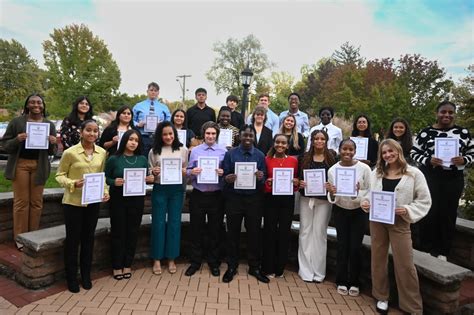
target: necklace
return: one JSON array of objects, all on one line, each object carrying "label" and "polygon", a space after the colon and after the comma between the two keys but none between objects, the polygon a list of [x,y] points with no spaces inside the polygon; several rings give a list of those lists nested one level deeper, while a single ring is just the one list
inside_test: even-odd
[{"label": "necklace", "polygon": [[280,167],[282,167],[284,162],[287,157],[287,155],[283,156],[285,157],[279,158],[277,158],[274,154],[274,159],[276,160]]},{"label": "necklace", "polygon": [[125,162],[129,164],[129,165],[133,165],[137,162],[138,156],[135,156],[135,160],[132,162],[131,162],[126,158],[128,157],[124,155],[124,158]]}]

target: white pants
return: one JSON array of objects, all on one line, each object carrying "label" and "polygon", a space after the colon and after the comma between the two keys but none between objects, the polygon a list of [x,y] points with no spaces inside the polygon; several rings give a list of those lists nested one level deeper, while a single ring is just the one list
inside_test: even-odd
[{"label": "white pants", "polygon": [[332,205],[326,200],[311,198],[300,196],[300,219],[299,242],[298,256],[299,264],[299,276],[305,281],[316,281],[321,282],[325,279],[326,271],[327,233],[327,228],[331,215]]}]

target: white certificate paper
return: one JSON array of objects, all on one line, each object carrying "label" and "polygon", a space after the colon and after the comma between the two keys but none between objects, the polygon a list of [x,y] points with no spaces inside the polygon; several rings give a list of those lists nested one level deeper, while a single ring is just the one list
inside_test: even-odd
[{"label": "white certificate paper", "polygon": [[198,167],[202,169],[201,173],[197,177],[197,184],[218,184],[219,180],[218,175],[216,170],[219,168],[219,157],[215,156],[206,156],[204,157],[198,157]]},{"label": "white certificate paper", "polygon": [[355,197],[357,196],[356,183],[357,183],[356,178],[356,168],[352,167],[336,167],[335,172],[335,177],[336,195],[342,196],[346,196]]},{"label": "white certificate paper", "polygon": [[102,201],[104,195],[105,173],[101,172],[102,173],[94,173],[84,174],[83,178],[84,180],[84,184],[82,188],[82,194],[81,203],[84,205],[103,202]]},{"label": "white certificate paper", "polygon": [[220,129],[220,131],[218,139],[218,144],[224,147],[230,147],[232,146],[232,142],[233,134],[231,129]]},{"label": "white certificate paper", "polygon": [[256,180],[257,162],[235,162],[235,173],[237,177],[234,183],[234,189],[248,189],[246,190],[256,189]]},{"label": "white certificate paper", "polygon": [[127,131],[121,130],[116,131],[118,132],[118,136],[117,151],[120,145],[121,140],[123,136],[123,134]]},{"label": "white certificate paper", "polygon": [[182,158],[161,158],[160,184],[165,185],[182,184]]},{"label": "white certificate paper", "polygon": [[326,184],[326,176],[325,169],[307,169],[303,171],[304,180],[306,184],[305,191],[305,196],[325,196],[327,192],[326,191],[325,182]]},{"label": "white certificate paper", "polygon": [[147,132],[154,133],[158,124],[159,117],[155,115],[146,115],[145,118],[145,122],[144,131]]},{"label": "white certificate paper", "polygon": [[182,143],[185,148],[187,148],[187,130],[185,130],[179,129],[181,130],[177,130],[178,134],[178,136],[180,143]]},{"label": "white certificate paper", "polygon": [[434,153],[435,157],[439,158],[439,159],[443,160],[443,166],[450,167],[451,163],[451,159],[459,155],[459,144],[458,139],[454,138],[435,138],[435,149]]},{"label": "white certificate paper", "polygon": [[124,173],[123,180],[124,178],[123,191],[123,196],[144,196],[146,193],[146,185],[145,180],[147,172],[147,168],[124,168]]},{"label": "white certificate paper", "polygon": [[26,149],[48,149],[49,145],[49,141],[48,136],[49,138],[50,125],[49,123],[45,123],[27,122],[26,126],[26,130],[27,136],[25,146]]},{"label": "white certificate paper", "polygon": [[388,224],[394,224],[395,220],[395,192],[375,191],[371,191],[371,195],[369,220],[371,221],[383,223]]},{"label": "white certificate paper", "polygon": [[361,160],[367,160],[368,150],[368,141],[369,139],[365,137],[350,137],[350,139],[354,141],[356,145],[356,152],[354,158],[354,159]]},{"label": "white certificate paper", "polygon": [[273,170],[272,191],[272,195],[293,195],[294,191],[293,179],[294,177],[294,168],[274,168]]}]

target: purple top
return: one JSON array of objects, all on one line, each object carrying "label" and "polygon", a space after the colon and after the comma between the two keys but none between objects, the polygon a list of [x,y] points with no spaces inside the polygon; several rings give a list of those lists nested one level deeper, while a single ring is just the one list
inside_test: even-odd
[{"label": "purple top", "polygon": [[[193,188],[197,189],[202,192],[209,192],[218,191],[222,189],[222,184],[197,184],[197,176],[191,174],[192,169],[198,166],[198,157],[207,156],[215,156],[219,157],[219,164],[222,168],[222,162],[227,149],[217,144],[210,146],[204,143],[192,149],[190,156],[188,165],[187,170],[187,175],[191,177],[192,183]],[[222,180],[222,176],[219,180],[221,182]]]}]

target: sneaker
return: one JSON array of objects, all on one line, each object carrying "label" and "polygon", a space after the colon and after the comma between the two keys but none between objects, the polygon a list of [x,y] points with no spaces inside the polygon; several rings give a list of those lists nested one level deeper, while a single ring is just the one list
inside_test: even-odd
[{"label": "sneaker", "polygon": [[359,288],[360,287],[352,286],[351,286],[348,293],[349,293],[350,296],[355,297],[359,296],[360,293]]},{"label": "sneaker", "polygon": [[382,313],[387,313],[388,309],[388,301],[377,301],[376,308],[377,312]]},{"label": "sneaker", "polygon": [[437,258],[443,261],[447,261],[447,257],[443,255],[438,255]]},{"label": "sneaker", "polygon": [[348,290],[346,286],[340,285],[338,286],[337,287],[337,293],[341,295],[346,296],[348,295]]}]

